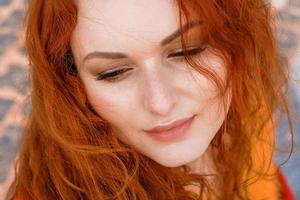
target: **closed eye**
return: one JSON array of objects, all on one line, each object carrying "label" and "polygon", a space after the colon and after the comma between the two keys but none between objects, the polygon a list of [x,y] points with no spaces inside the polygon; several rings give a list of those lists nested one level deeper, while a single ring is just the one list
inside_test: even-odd
[{"label": "closed eye", "polygon": [[[206,49],[205,47],[197,47],[193,48],[187,49],[186,54],[192,56],[198,55],[200,53]],[[181,49],[178,50],[173,52],[166,57],[168,58],[179,57],[183,57],[185,54],[185,52]]]},{"label": "closed eye", "polygon": [[96,79],[99,80],[103,80],[111,82],[118,80],[120,77],[122,75],[128,71],[132,70],[134,68],[124,68],[120,69],[114,70],[109,71],[111,70],[98,74]]},{"label": "closed eye", "polygon": [[[123,76],[124,77],[127,72],[134,69],[135,68],[129,68],[128,66],[124,65],[120,70],[119,65],[118,67],[119,69],[115,69],[106,71],[98,74],[96,78],[96,80],[103,80],[108,82],[112,82],[120,80]],[[203,47],[196,47],[194,48],[187,49],[187,51],[185,52],[181,49],[179,49],[171,53],[166,57],[168,58],[180,58],[184,56],[186,52],[187,55],[194,56],[199,54],[207,48]]]}]

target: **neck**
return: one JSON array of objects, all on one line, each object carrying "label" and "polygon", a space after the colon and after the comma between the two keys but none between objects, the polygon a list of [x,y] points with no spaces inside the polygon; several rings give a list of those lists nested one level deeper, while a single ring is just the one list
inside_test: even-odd
[{"label": "neck", "polygon": [[199,157],[195,160],[191,162],[186,164],[187,166],[191,168],[191,173],[202,174],[200,175],[211,174],[216,174],[216,170],[215,165],[213,161],[213,153],[212,148],[210,145],[205,152]]},{"label": "neck", "polygon": [[[207,180],[210,187],[216,190],[214,191],[220,194],[221,190],[222,180],[216,169],[215,164],[213,160],[213,151],[211,146],[209,146],[205,152],[200,157],[195,160],[191,162],[186,164],[189,168],[190,166],[191,172],[189,173],[204,175],[206,180]],[[187,189],[195,192],[199,192],[199,188],[194,186],[190,186],[185,189]]]}]

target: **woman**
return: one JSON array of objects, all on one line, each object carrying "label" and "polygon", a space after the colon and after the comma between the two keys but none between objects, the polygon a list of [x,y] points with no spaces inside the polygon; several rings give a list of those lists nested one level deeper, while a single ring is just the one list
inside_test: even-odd
[{"label": "woman", "polygon": [[278,169],[271,160],[274,149],[274,132],[277,121],[272,116],[276,108],[280,109],[289,116],[283,89],[287,83],[287,71],[280,61],[271,27],[270,6],[259,0],[229,0],[225,2],[214,0],[189,1],[153,0],[103,0],[31,0],[28,5],[26,41],[32,76],[32,108],[18,160],[16,177],[7,198],[36,199],[156,199],[282,199],[285,194]]}]

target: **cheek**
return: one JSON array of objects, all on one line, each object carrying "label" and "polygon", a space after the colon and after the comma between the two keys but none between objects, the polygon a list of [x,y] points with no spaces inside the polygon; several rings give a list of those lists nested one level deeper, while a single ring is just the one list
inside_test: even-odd
[{"label": "cheek", "polygon": [[107,121],[118,127],[122,126],[127,123],[128,116],[134,116],[134,110],[130,102],[134,102],[134,99],[128,94],[130,93],[115,92],[100,86],[96,83],[85,83],[86,93],[87,91],[87,97],[94,110],[103,118]]},{"label": "cheek", "polygon": [[[192,83],[196,89],[198,92],[199,90],[199,95],[202,100],[211,100],[217,97],[218,97],[220,90],[216,85],[213,80],[215,80],[210,75],[206,75],[204,71],[204,73],[200,73],[195,69],[192,68],[192,73],[191,75],[192,79]],[[222,59],[219,57],[213,54],[208,52],[203,55],[197,60],[203,69],[208,71],[212,73],[220,82],[223,86],[225,84],[226,74],[226,68],[224,63]]]},{"label": "cheek", "polygon": [[105,92],[105,91],[99,89],[97,90],[93,90],[93,92],[89,91],[88,94],[88,98],[93,108],[102,118],[110,123],[114,127],[119,139],[120,139],[126,143],[129,141],[132,136],[129,135],[134,129],[132,122],[135,121],[134,116],[137,116],[137,113],[134,113],[134,109],[130,106],[133,105],[127,101],[128,99],[124,93]]}]

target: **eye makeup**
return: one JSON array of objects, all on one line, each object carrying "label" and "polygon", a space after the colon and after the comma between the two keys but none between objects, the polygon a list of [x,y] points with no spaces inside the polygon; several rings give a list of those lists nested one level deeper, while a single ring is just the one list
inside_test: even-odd
[{"label": "eye makeup", "polygon": [[124,68],[120,68],[120,66],[118,66],[116,67],[120,69],[116,69],[108,70],[97,75],[96,80],[103,80],[112,82],[116,80],[122,75],[128,72],[129,71],[133,70],[133,68],[125,68],[125,67],[126,65],[123,66]]},{"label": "eye makeup", "polygon": [[176,50],[168,55],[167,58],[179,57],[183,57],[185,54],[185,53],[189,55],[190,56],[194,56],[200,53],[206,49],[206,47],[194,47],[187,49],[187,51],[185,52],[181,49]]},{"label": "eye makeup", "polygon": [[[134,69],[135,68],[129,67],[131,65],[120,65],[118,66],[113,67],[113,69],[107,70],[96,75],[96,80],[99,81],[113,82],[118,81],[124,78],[128,72]],[[185,54],[185,53],[191,56],[196,56],[198,55],[206,49],[206,47],[202,47],[197,46],[188,48],[186,52],[185,52],[181,49],[177,49],[167,55],[167,58],[172,59],[183,58]]]}]

